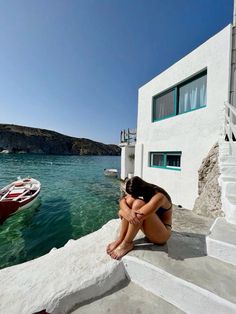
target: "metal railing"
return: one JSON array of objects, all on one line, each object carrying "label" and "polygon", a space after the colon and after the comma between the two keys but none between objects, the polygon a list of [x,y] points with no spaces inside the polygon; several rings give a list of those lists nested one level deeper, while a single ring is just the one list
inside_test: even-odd
[{"label": "metal railing", "polygon": [[121,130],[120,135],[120,143],[122,144],[127,143],[128,145],[131,144],[135,144],[136,140],[136,129],[128,129],[126,130]]},{"label": "metal railing", "polygon": [[225,125],[224,129],[225,133],[225,140],[230,142],[231,143],[236,141],[236,108],[227,102],[225,102]]}]

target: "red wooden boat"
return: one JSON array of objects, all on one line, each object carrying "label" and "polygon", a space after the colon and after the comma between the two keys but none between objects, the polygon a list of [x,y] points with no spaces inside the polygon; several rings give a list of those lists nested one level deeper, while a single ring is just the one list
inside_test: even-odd
[{"label": "red wooden boat", "polygon": [[36,200],[40,192],[41,186],[40,182],[38,180],[31,178],[23,178],[25,179],[20,179],[8,185],[0,190],[0,223],[2,223],[13,213],[19,210],[25,209],[31,206]]}]

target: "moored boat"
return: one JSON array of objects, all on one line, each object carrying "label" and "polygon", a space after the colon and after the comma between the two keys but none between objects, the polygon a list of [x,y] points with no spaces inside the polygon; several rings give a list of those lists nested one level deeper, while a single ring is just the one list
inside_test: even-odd
[{"label": "moored boat", "polygon": [[0,223],[6,220],[7,217],[16,211],[28,208],[34,204],[40,192],[41,186],[40,182],[38,180],[31,178],[24,178],[13,182],[0,190]]},{"label": "moored boat", "polygon": [[107,176],[118,177],[118,173],[119,174],[117,169],[105,168],[104,170],[104,174]]}]

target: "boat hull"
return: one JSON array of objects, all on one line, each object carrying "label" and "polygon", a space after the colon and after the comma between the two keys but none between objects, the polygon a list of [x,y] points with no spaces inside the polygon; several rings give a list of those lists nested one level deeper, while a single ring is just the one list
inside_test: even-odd
[{"label": "boat hull", "polygon": [[118,177],[118,170],[116,169],[104,169],[104,175],[107,176],[114,177]]},{"label": "boat hull", "polygon": [[26,209],[30,207],[34,204],[35,204],[39,197],[39,192],[41,191],[38,191],[38,193],[28,201],[24,203],[21,203],[19,207],[19,210]]},{"label": "boat hull", "polygon": [[18,211],[29,208],[35,204],[38,198],[40,192],[41,186],[40,182],[32,178],[26,178],[21,180],[21,179],[10,184],[4,188],[0,190],[1,195],[0,206],[0,223],[2,223],[11,215]]}]

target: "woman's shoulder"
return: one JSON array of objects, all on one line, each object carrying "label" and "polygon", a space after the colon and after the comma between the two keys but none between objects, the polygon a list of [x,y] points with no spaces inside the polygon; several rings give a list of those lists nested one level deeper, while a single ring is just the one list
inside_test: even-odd
[{"label": "woman's shoulder", "polygon": [[171,198],[167,192],[162,188],[157,186],[155,186],[154,191],[155,189],[155,194],[157,195],[161,195],[165,198],[171,203],[172,203]]},{"label": "woman's shoulder", "polygon": [[152,195],[157,195],[157,194],[165,196],[164,190],[161,188],[157,186],[154,186],[153,189],[154,194]]}]

